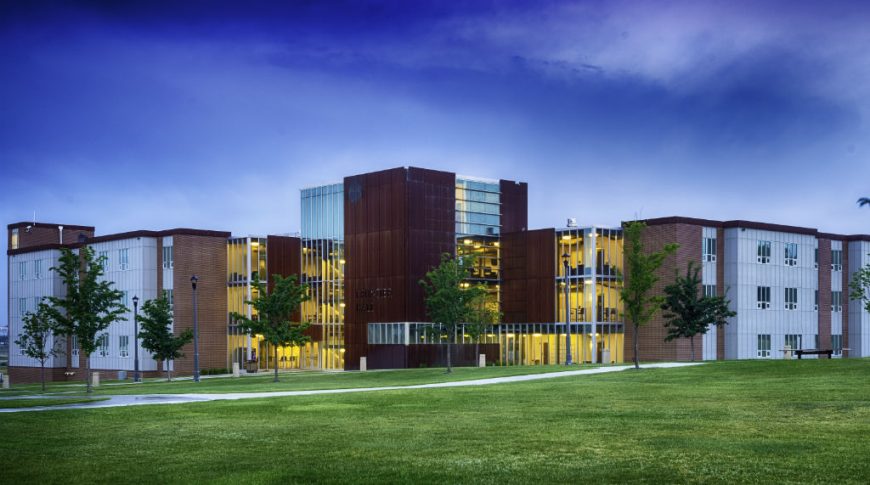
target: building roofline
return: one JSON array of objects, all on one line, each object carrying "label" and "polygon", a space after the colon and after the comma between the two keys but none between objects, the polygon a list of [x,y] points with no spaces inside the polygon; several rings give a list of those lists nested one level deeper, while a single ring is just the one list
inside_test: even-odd
[{"label": "building roofline", "polygon": [[160,231],[144,230],[138,230],[99,236],[88,238],[83,242],[76,241],[62,244],[56,243],[7,250],[7,255],[13,255],[46,250],[67,248],[72,249],[97,243],[145,237],[161,237],[181,235],[208,237],[213,237],[225,239],[231,238],[231,232],[183,228],[174,228]]},{"label": "building roofline", "polygon": [[88,226],[67,224],[62,224],[52,223],[37,221],[25,221],[21,222],[17,222],[6,225],[8,229],[11,229],[24,227],[31,226],[48,226],[56,228],[62,225],[64,229],[77,230],[93,231],[96,229],[92,226]]},{"label": "building roofline", "polygon": [[777,224],[743,220],[738,220],[720,221],[696,218],[677,216],[672,216],[668,217],[656,218],[641,220],[650,226],[670,224],[687,224],[711,227],[728,228],[745,228],[810,235],[820,238],[847,241],[866,241],[870,242],[870,235],[859,234],[851,235],[828,233],[821,232],[815,228]]}]

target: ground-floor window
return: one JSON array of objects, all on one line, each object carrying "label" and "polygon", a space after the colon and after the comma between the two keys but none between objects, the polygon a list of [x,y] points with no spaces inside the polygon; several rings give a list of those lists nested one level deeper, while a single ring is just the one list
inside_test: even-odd
[{"label": "ground-floor window", "polygon": [[765,358],[770,357],[771,345],[771,336],[768,334],[759,334],[757,337],[757,356],[761,358]]},{"label": "ground-floor window", "polygon": [[129,336],[123,335],[119,337],[119,351],[120,357],[124,358],[129,356]]},{"label": "ground-floor window", "polygon": [[832,348],[834,355],[842,355],[842,334],[835,334],[831,336]]},{"label": "ground-floor window", "polygon": [[785,343],[786,347],[792,350],[797,350],[802,349],[802,335],[792,334],[788,334],[790,335],[785,335]]}]

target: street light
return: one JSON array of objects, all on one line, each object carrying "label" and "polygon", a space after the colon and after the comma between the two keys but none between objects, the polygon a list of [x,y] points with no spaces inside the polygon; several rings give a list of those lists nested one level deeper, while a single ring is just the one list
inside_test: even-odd
[{"label": "street light", "polygon": [[138,296],[134,296],[132,300],[134,307],[134,382],[141,382],[140,371],[139,367],[138,336],[138,306],[139,300]]},{"label": "street light", "polygon": [[569,263],[570,255],[567,253],[562,254],[564,270],[565,282],[565,320],[567,333],[566,334],[566,365],[572,365],[571,344],[570,311],[569,298],[569,281],[568,277],[569,273]]},{"label": "street light", "polygon": [[197,287],[198,277],[194,275],[190,277],[193,293],[193,316],[194,344],[194,369],[193,380],[198,383],[200,380],[199,357],[198,344],[198,326],[197,303]]}]

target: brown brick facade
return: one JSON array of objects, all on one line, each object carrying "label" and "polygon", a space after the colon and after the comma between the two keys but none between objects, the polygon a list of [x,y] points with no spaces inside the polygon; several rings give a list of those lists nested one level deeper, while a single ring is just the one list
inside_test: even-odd
[{"label": "brown brick facade", "polygon": [[818,326],[819,344],[820,348],[830,348],[831,342],[832,313],[831,309],[832,299],[831,282],[832,278],[831,263],[832,259],[831,248],[831,240],[826,238],[818,238],[818,279],[817,284],[818,292]]},{"label": "brown brick facade", "polygon": [[[200,370],[225,368],[227,359],[227,237],[198,236],[193,235],[173,235],[174,272],[173,276],[174,294],[174,318],[176,334],[193,327],[193,292],[190,279],[195,273],[198,278],[197,288]],[[192,343],[183,348],[185,356],[175,362],[175,372],[183,374],[192,374],[194,353]]]}]

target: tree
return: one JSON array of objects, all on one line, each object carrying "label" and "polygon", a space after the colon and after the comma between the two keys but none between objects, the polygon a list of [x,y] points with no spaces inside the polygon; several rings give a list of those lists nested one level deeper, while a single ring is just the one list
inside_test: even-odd
[{"label": "tree", "polygon": [[472,320],[477,301],[485,295],[485,289],[479,285],[470,285],[465,280],[469,278],[472,261],[470,256],[455,258],[447,253],[443,253],[440,265],[427,273],[425,279],[419,281],[426,295],[425,304],[428,316],[436,326],[432,326],[432,331],[442,338],[446,337],[448,341],[447,358],[447,373],[452,373],[452,363],[451,356],[457,332],[461,324]]},{"label": "tree", "polygon": [[139,317],[140,331],[137,337],[142,339],[141,347],[153,354],[155,359],[164,361],[164,365],[168,381],[171,381],[171,373],[170,366],[168,361],[177,359],[184,356],[180,349],[193,340],[193,333],[191,329],[187,329],[176,337],[172,332],[173,317],[168,300],[161,296],[160,298],[149,300],[143,304],[142,313]]},{"label": "tree", "polygon": [[634,329],[633,337],[634,359],[635,368],[639,370],[638,343],[638,335],[639,327],[647,324],[663,302],[663,297],[651,294],[654,286],[659,279],[655,272],[660,268],[666,257],[675,252],[679,245],[675,244],[667,244],[659,251],[647,252],[643,246],[642,236],[647,224],[639,221],[634,221],[626,224],[624,228],[624,262],[627,278],[620,292],[620,297],[625,307],[625,319],[633,325]]},{"label": "tree", "polygon": [[711,325],[719,327],[728,324],[727,319],[736,316],[736,312],[729,310],[729,301],[721,296],[712,296],[704,295],[701,287],[700,268],[690,261],[687,269],[686,276],[682,277],[676,274],[674,283],[664,288],[665,300],[661,308],[667,312],[663,315],[666,320],[665,325],[668,333],[664,341],[670,341],[680,338],[689,338],[691,349],[691,360],[695,362],[694,336],[706,334]]},{"label": "tree", "polygon": [[92,393],[90,356],[98,347],[106,329],[114,322],[126,320],[123,315],[129,310],[120,302],[124,293],[113,288],[113,282],[102,280],[104,257],[94,258],[94,250],[86,245],[79,249],[79,255],[68,249],[62,248],[58,266],[50,268],[61,278],[66,290],[66,297],[49,297],[51,316],[55,323],[55,333],[66,336],[75,336],[85,357],[87,393]]},{"label": "tree", "polygon": [[465,332],[472,340],[475,344],[475,358],[479,358],[479,342],[487,330],[493,325],[499,322],[502,318],[502,314],[487,302],[485,286],[480,285],[483,292],[471,306],[472,308],[469,315],[468,320],[464,326]]},{"label": "tree", "polygon": [[310,325],[304,322],[293,322],[293,316],[298,313],[301,303],[310,299],[307,285],[297,283],[298,278],[295,274],[285,278],[280,275],[273,275],[273,291],[268,292],[265,284],[260,281],[256,272],[253,279],[253,285],[258,289],[257,296],[254,300],[244,302],[254,309],[255,316],[250,318],[235,312],[231,315],[239,326],[250,334],[259,334],[272,345],[274,354],[274,382],[278,382],[278,346],[298,346],[307,342],[311,339],[303,333]]},{"label": "tree", "polygon": [[57,354],[57,350],[50,347],[54,324],[49,307],[46,303],[40,301],[36,313],[28,312],[22,317],[23,325],[21,335],[15,342],[27,357],[39,360],[40,364],[41,386],[43,393],[46,389],[45,378],[45,361]]},{"label": "tree", "polygon": [[852,278],[849,284],[850,288],[850,299],[861,302],[867,312],[870,312],[870,265],[869,263],[852,274]]}]

